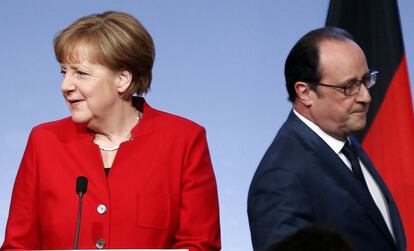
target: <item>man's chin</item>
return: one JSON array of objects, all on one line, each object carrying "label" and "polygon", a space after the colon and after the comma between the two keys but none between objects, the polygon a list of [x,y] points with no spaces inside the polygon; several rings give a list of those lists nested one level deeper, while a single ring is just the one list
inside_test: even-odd
[{"label": "man's chin", "polygon": [[363,130],[365,128],[366,124],[366,119],[362,120],[360,120],[355,122],[355,123],[352,124],[352,130],[353,132],[357,132]]}]

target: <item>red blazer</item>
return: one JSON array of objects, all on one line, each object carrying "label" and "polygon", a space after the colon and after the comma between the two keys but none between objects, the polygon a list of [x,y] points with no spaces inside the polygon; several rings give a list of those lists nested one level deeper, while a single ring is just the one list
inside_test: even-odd
[{"label": "red blazer", "polygon": [[143,116],[138,124],[132,131],[132,140],[122,143],[119,149],[108,177],[106,177],[99,149],[92,141],[94,136],[82,125],[76,124],[69,118],[40,125],[32,130],[15,182],[11,203],[4,244],[1,249],[73,249],[78,206],[78,197],[76,193],[76,177],[85,175],[89,181],[88,189],[83,198],[83,205],[79,244],[78,249],[111,248],[185,248],[192,250],[220,250],[219,211],[216,184],[208,149],[204,129],[195,123],[185,119],[153,109],[146,103],[142,105]]}]

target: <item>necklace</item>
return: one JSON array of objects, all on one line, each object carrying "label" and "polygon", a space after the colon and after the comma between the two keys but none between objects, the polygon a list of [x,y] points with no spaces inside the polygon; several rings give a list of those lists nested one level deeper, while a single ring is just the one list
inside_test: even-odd
[{"label": "necklace", "polygon": [[[104,151],[111,152],[118,150],[120,146],[119,144],[117,145],[113,145],[115,146],[109,147],[103,146],[95,142],[96,138],[96,137],[95,135],[94,143],[98,146],[100,150]],[[132,139],[132,137],[130,134],[128,137],[124,137],[126,140],[127,141]],[[141,120],[140,119],[140,115],[138,111],[137,121]]]},{"label": "necklace", "polygon": [[100,150],[105,151],[115,151],[119,149],[119,145],[116,145],[112,147],[105,147],[98,144],[97,144]]}]

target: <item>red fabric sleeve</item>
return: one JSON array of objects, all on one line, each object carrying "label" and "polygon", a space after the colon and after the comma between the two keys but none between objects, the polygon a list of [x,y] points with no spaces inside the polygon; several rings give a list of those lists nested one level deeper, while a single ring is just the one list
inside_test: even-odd
[{"label": "red fabric sleeve", "polygon": [[5,239],[1,250],[14,249],[39,249],[41,245],[40,231],[38,219],[38,209],[37,205],[38,197],[38,176],[36,164],[36,141],[35,130],[33,130],[30,135],[16,178],[13,190],[10,207],[9,216],[6,229]]},{"label": "red fabric sleeve", "polygon": [[182,185],[180,213],[180,219],[178,229],[176,235],[176,241],[172,248],[189,248],[190,251],[200,251],[198,250],[209,251],[220,250],[221,246],[220,239],[219,214],[217,188],[206,139],[205,130],[201,129],[197,136],[191,144],[187,153],[182,174]]}]

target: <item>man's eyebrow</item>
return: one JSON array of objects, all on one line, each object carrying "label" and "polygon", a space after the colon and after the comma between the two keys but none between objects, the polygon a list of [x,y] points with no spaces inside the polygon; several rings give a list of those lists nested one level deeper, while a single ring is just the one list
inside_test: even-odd
[{"label": "man's eyebrow", "polygon": [[346,87],[347,84],[350,84],[350,82],[353,82],[358,80],[362,80],[367,77],[369,76],[369,71],[368,71],[360,78],[354,77],[350,78],[343,82],[342,83],[343,85],[344,83]]}]

